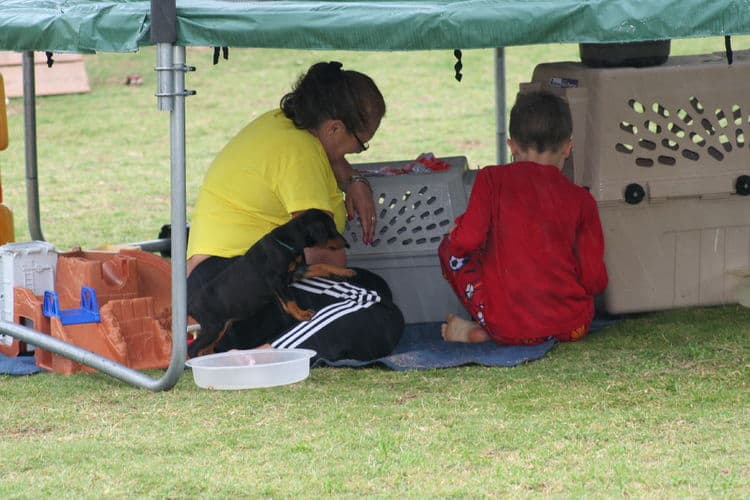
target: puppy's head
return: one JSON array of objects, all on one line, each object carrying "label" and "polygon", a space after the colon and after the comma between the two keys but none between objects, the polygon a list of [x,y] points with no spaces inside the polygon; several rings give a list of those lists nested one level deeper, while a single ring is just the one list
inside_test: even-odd
[{"label": "puppy's head", "polygon": [[303,247],[321,247],[336,250],[349,246],[344,238],[338,231],[332,218],[326,213],[317,209],[310,209],[294,219],[300,222],[303,238]]}]

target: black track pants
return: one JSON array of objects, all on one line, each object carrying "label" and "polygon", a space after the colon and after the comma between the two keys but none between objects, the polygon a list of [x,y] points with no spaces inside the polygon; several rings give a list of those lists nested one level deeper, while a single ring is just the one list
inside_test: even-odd
[{"label": "black track pants", "polygon": [[[355,268],[357,275],[344,281],[321,278],[307,279],[293,284],[290,290],[301,309],[312,309],[317,312],[311,320],[300,322],[283,312],[277,303],[270,304],[250,318],[235,322],[230,329],[215,346],[216,353],[234,349],[249,349],[267,343],[277,348],[305,348],[315,350],[318,356],[330,360],[346,359],[369,360],[381,357],[390,353],[399,341],[404,327],[403,314],[393,302],[389,287],[381,277],[365,269]],[[200,293],[207,282],[232,263],[233,259],[213,257],[201,263],[188,277],[188,297]]]}]

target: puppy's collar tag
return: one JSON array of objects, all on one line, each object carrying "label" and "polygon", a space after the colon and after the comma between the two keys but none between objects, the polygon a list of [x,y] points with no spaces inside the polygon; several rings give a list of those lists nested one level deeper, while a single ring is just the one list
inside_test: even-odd
[{"label": "puppy's collar tag", "polygon": [[298,253],[297,252],[297,250],[289,245],[276,238],[273,239],[280,245],[286,249],[294,254]]}]

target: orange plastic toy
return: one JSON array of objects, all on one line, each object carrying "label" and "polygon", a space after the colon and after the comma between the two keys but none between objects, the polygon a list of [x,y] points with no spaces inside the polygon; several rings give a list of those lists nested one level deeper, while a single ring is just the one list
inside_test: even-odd
[{"label": "orange plastic toy", "polygon": [[[8,207],[3,204],[2,191],[2,185],[0,181],[0,245],[14,241],[14,227],[12,211]],[[8,139],[7,116],[5,106],[5,94],[2,76],[0,73],[0,151],[6,149],[8,145]]]},{"label": "orange plastic toy", "polygon": [[[82,285],[94,288],[100,307],[100,322],[63,325],[59,317],[45,317],[42,313],[43,298],[24,288],[14,287],[14,322],[25,325],[64,341],[94,352],[133,369],[153,369],[166,368],[169,364],[172,346],[171,333],[171,268],[167,261],[153,254],[138,250],[121,250],[117,253],[74,250],[58,255],[55,279],[55,290],[58,295],[61,309],[78,307]],[[91,368],[37,347],[34,353],[37,365],[48,370],[64,374],[96,371]]]},{"label": "orange plastic toy", "polygon": [[5,106],[5,96],[4,83],[3,78],[1,73],[0,75],[0,150],[6,149],[8,145],[7,112]]}]

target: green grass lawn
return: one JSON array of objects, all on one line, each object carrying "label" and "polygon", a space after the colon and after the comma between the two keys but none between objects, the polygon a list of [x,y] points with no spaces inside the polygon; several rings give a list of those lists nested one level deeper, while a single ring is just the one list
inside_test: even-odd
[{"label": "green grass lawn", "polygon": [[743,498],[750,494],[750,404],[748,352],[750,310],[728,306],[656,314],[617,323],[577,344],[559,344],[542,360],[514,368],[469,367],[415,372],[395,372],[378,369],[314,369],[302,383],[270,389],[215,392],[196,388],[188,371],[170,392],[154,393],[132,388],[103,375],[37,375],[19,378],[0,377],[0,397],[3,419],[1,497],[163,497],[441,497],[520,496],[692,498]]},{"label": "green grass lawn", "polygon": [[[188,371],[171,391],[156,393],[134,388],[101,374],[0,376],[0,415],[2,419],[0,498],[261,497],[554,497],[750,498],[750,310],[733,305],[646,314],[620,321],[576,344],[557,344],[543,360],[512,368],[469,367],[413,372],[394,372],[382,369],[314,369],[302,383],[270,389],[216,392],[196,388]],[[211,50],[190,48],[187,61],[199,70],[188,75],[187,87],[199,91],[187,104],[187,187],[189,208],[212,156],[248,120],[275,105],[297,76],[315,61],[335,59],[372,75],[383,91],[390,109],[368,152],[350,159],[357,162],[413,158],[426,150],[442,156],[465,155],[473,167],[496,162],[493,50],[464,50],[462,82],[453,79],[453,51],[362,53],[231,49],[230,58],[213,67]],[[85,56],[92,92],[37,99],[39,174],[43,233],[59,250],[152,239],[169,219],[169,115],[156,111],[153,49],[137,53]],[[11,144],[0,156],[4,201],[15,213],[17,241],[27,240],[22,101],[14,98],[9,105]],[[538,62],[578,59],[577,45],[556,45],[507,48],[508,101]],[[723,50],[723,39],[673,41],[673,55]],[[141,73],[146,83],[139,87],[124,86],[126,74]],[[748,38],[737,38],[734,49],[747,48]]]}]

